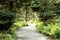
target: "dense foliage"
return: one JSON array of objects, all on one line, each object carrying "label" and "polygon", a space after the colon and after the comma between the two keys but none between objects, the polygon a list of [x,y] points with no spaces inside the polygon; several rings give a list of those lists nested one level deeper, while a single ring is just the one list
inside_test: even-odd
[{"label": "dense foliage", "polygon": [[[38,25],[36,27],[39,32],[44,33],[53,37],[54,36],[54,37],[60,37],[60,28],[59,28],[60,26],[59,24],[60,24],[60,1],[59,0],[0,0],[0,31],[4,30],[3,33],[6,29],[8,32],[4,35],[4,33],[1,34],[0,37],[4,37],[7,38],[6,40],[8,40],[8,37],[9,37],[9,39],[12,38],[11,40],[15,40],[13,39],[13,36],[15,36],[16,33],[16,31],[19,28],[23,26],[26,26],[27,23],[25,21],[28,21],[28,24],[29,22],[32,22],[32,23],[34,22],[35,23]],[[36,21],[40,21],[36,23]],[[5,10],[7,10],[6,12]],[[4,38],[3,39],[4,40]],[[3,35],[4,35],[4,36]]]},{"label": "dense foliage", "polygon": [[[48,7],[49,5],[48,6],[43,6],[43,7],[47,7],[45,9],[43,9],[43,11],[40,11],[40,15],[39,14],[40,22],[38,22],[36,27],[38,31],[45,34],[51,36],[51,37],[57,37],[57,38],[60,38],[60,2],[57,3],[55,2],[55,3],[53,3],[52,5],[50,5],[50,7]],[[50,7],[52,7],[50,8]]]},{"label": "dense foliage", "polygon": [[0,12],[0,30],[8,30],[10,28],[14,21],[13,21],[15,17],[15,14],[8,12],[10,11],[6,11],[4,12]]},{"label": "dense foliage", "polygon": [[[17,0],[13,1],[7,0],[0,0],[0,40],[17,40],[15,39],[16,37],[16,30],[24,26],[26,26],[26,24],[24,20],[25,20],[25,15],[23,10],[25,10],[21,8],[23,8],[23,5],[24,3],[20,1],[18,2]],[[20,2],[21,2],[21,3],[20,4]],[[22,9],[22,10],[21,11],[21,9]],[[22,19],[22,17],[23,17],[23,18]]]},{"label": "dense foliage", "polygon": [[[34,12],[39,12],[38,15],[39,19],[43,21],[45,21],[55,18],[55,16],[58,16],[60,12],[60,8],[59,5],[60,7],[60,2],[57,2],[57,0],[47,1],[49,0],[45,1],[47,0],[34,0],[30,3],[30,7]],[[37,14],[38,13],[36,13],[36,14]]]},{"label": "dense foliage", "polygon": [[36,27],[38,31],[47,35],[54,37],[60,37],[60,28],[58,27],[60,27],[59,23],[60,24],[59,22],[48,22],[44,23],[42,22],[38,22]]}]

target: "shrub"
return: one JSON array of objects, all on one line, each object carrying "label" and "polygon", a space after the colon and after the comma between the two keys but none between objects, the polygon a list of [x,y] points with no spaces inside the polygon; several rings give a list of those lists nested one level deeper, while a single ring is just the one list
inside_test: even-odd
[{"label": "shrub", "polygon": [[36,26],[37,30],[40,32],[50,36],[56,37],[60,37],[60,22],[47,22],[46,24],[43,22],[38,22]]},{"label": "shrub", "polygon": [[1,31],[6,30],[8,30],[11,26],[13,23],[13,19],[14,21],[15,14],[11,13],[12,12],[5,10],[7,11],[1,12],[0,13],[0,29]]},{"label": "shrub", "polygon": [[16,34],[16,30],[20,29],[19,28],[27,26],[26,22],[22,21],[15,21],[17,22],[13,23],[12,27],[10,29],[9,33],[12,35]]},{"label": "shrub", "polygon": [[15,40],[13,36],[12,38],[12,35],[8,34],[0,33],[0,40]]},{"label": "shrub", "polygon": [[13,24],[21,27],[26,25],[27,24],[23,21],[19,21],[17,22],[16,22]]},{"label": "shrub", "polygon": [[55,35],[55,37],[59,38],[60,36],[60,29],[57,29]]},{"label": "shrub", "polygon": [[55,16],[56,18],[56,14],[52,13],[44,13],[46,14],[40,13],[39,17],[41,20],[42,21],[46,21],[54,19]]}]

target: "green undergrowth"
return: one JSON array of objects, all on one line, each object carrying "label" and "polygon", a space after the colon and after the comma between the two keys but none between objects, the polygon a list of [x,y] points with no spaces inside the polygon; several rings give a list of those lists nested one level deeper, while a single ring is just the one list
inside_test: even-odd
[{"label": "green undergrowth", "polygon": [[26,22],[22,21],[16,21],[16,14],[13,13],[8,10],[3,10],[5,11],[0,12],[0,40],[16,40],[16,32],[19,28],[24,27],[27,25]]},{"label": "green undergrowth", "polygon": [[17,38],[15,36],[17,35],[12,35],[8,33],[2,33],[1,31],[0,36],[0,40],[15,40]]},{"label": "green undergrowth", "polygon": [[3,31],[1,32],[0,30],[0,40],[16,40],[16,35],[14,33],[13,35],[11,34],[7,31]]},{"label": "green undergrowth", "polygon": [[18,21],[14,23],[13,26],[15,26],[18,30],[18,28],[27,26],[27,23],[23,21]]},{"label": "green undergrowth", "polygon": [[9,29],[11,29],[11,33],[16,33],[16,31],[22,27],[24,27],[28,25],[23,21],[19,21],[15,22],[12,26],[14,26]]},{"label": "green undergrowth", "polygon": [[15,21],[16,14],[13,13],[8,10],[6,10],[1,12],[0,13],[0,40],[15,40],[16,38],[16,32],[18,29],[19,28],[24,27],[22,26],[26,26],[26,22],[22,21]]},{"label": "green undergrowth", "polygon": [[24,27],[27,25],[24,21],[18,21],[14,23],[13,24],[11,28],[10,26],[10,29],[6,31],[0,31],[0,40],[16,40],[16,32],[19,28]]},{"label": "green undergrowth", "polygon": [[41,22],[41,21],[36,23],[36,27],[38,31],[44,34],[54,38],[60,38],[60,21],[57,20],[60,20],[60,19],[56,19],[55,21],[51,22],[52,21],[45,22]]},{"label": "green undergrowth", "polygon": [[10,29],[10,34],[13,34],[11,35],[16,34],[16,31],[22,27],[23,27],[27,26],[26,22],[22,21],[18,21],[14,23]]}]

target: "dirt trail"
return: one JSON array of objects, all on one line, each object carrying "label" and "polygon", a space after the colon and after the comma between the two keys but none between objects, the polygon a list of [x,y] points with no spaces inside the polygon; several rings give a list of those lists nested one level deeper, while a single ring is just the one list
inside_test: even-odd
[{"label": "dirt trail", "polygon": [[18,30],[17,31],[17,40],[48,40],[50,39],[46,39],[48,38],[44,35],[38,32],[35,27],[35,24],[29,24],[29,26],[21,28]]}]

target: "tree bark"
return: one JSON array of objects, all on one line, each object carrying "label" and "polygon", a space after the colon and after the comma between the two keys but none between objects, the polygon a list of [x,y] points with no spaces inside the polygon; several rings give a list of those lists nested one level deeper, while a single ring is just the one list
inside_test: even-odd
[{"label": "tree bark", "polygon": [[10,1],[10,6],[9,7],[11,8],[9,8],[11,12],[13,9],[13,1]]}]

